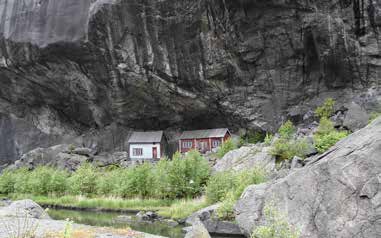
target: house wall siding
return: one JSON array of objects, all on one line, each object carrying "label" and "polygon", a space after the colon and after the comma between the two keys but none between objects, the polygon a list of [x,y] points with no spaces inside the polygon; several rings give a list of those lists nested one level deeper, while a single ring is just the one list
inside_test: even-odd
[{"label": "house wall siding", "polygon": [[[161,148],[160,144],[156,143],[158,144],[130,144],[129,153],[129,155],[130,159],[134,160],[145,159],[153,159],[153,155],[152,150],[155,146],[157,149],[157,155],[160,159],[161,152]],[[135,148],[142,148],[143,150],[143,154],[140,156],[134,156],[133,153],[133,149]],[[159,158],[154,158],[157,159]]]},{"label": "house wall siding", "polygon": [[[193,149],[197,148],[201,153],[205,153],[216,147],[213,147],[213,141],[220,141],[221,143],[229,139],[232,136],[228,133],[226,133],[224,137],[214,137],[210,138],[192,139],[183,139],[179,140],[179,150],[181,153],[185,153]],[[183,148],[183,142],[192,142],[192,148]],[[205,144],[205,149],[202,151],[198,148],[199,144],[199,142],[204,142]]]}]

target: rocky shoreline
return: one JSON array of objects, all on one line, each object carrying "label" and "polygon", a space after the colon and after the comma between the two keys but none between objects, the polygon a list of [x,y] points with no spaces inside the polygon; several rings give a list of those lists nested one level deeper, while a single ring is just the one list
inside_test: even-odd
[{"label": "rocky shoreline", "polygon": [[96,227],[71,223],[70,221],[62,221],[52,220],[44,209],[31,200],[21,200],[16,202],[4,201],[0,203],[0,238],[7,238],[11,235],[20,235],[28,233],[34,235],[33,237],[39,238],[54,237],[55,234],[59,234],[65,230],[69,225],[74,232],[78,231],[87,233],[89,237],[100,238],[158,238],[164,238],[161,236],[153,235],[135,231],[128,229],[117,229]]}]

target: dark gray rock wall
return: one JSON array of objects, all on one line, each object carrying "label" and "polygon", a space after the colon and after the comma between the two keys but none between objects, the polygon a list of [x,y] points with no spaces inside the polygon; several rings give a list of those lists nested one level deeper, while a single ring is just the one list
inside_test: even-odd
[{"label": "dark gray rock wall", "polygon": [[[337,98],[340,104],[356,99],[361,104],[379,105],[378,81],[381,64],[378,47],[381,2],[356,0],[314,1],[292,0],[286,1],[264,0],[184,0],[127,0],[0,0],[0,112],[23,120],[50,136],[80,135],[91,130],[101,130],[111,124],[115,124],[122,128],[154,129],[215,127],[220,126],[274,129],[288,116],[300,120],[306,112],[329,96]],[[12,154],[10,145],[3,148],[5,152]]]}]

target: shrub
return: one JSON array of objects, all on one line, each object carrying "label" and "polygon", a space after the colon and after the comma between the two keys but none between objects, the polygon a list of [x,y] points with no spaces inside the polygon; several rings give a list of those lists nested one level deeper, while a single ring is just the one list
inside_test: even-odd
[{"label": "shrub", "polygon": [[258,227],[252,232],[251,238],[300,238],[300,231],[294,228],[287,222],[287,218],[277,209],[271,204],[267,204],[264,209],[264,215],[266,220],[266,224]]},{"label": "shrub", "polygon": [[22,168],[15,171],[13,171],[14,181],[14,192],[17,193],[24,194],[32,192],[30,190],[29,183],[30,171],[26,168]]},{"label": "shrub", "polygon": [[16,181],[15,180],[15,176],[14,171],[6,170],[4,171],[3,171],[0,177],[0,194],[9,194],[14,192],[14,186]]},{"label": "shrub", "polygon": [[92,165],[88,163],[85,163],[79,167],[73,174],[70,178],[69,181],[69,189],[72,194],[79,195],[91,195],[96,193],[96,183],[98,175],[97,172],[96,168]]},{"label": "shrub", "polygon": [[265,139],[264,140],[264,144],[268,146],[271,145],[272,141],[273,141],[274,137],[272,134],[266,133]]},{"label": "shrub", "polygon": [[329,119],[325,117],[324,117],[320,119],[319,127],[314,135],[314,144],[316,149],[319,153],[323,153],[333,146],[334,145],[340,140],[348,136],[348,132],[346,131],[339,131],[334,128],[333,122]]},{"label": "shrub", "polygon": [[278,131],[280,138],[287,139],[291,139],[295,133],[296,131],[296,129],[292,122],[289,119],[287,122],[282,125],[281,126]]},{"label": "shrub", "polygon": [[233,192],[229,192],[226,196],[222,201],[216,212],[217,215],[220,220],[233,220],[235,216],[234,215],[234,206],[237,200],[234,195]]},{"label": "shrub", "polygon": [[229,138],[229,139],[222,143],[222,144],[218,150],[217,152],[217,156],[220,158],[221,158],[227,153],[232,150],[237,149],[237,146],[231,138]]},{"label": "shrub", "polygon": [[267,172],[263,169],[259,167],[255,167],[255,168],[248,170],[237,172],[230,171],[228,172],[221,172],[216,174],[212,176],[208,183],[206,191],[207,202],[210,204],[220,202],[222,203],[217,211],[217,215],[222,219],[230,220],[233,216],[233,207],[236,202],[239,198],[244,190],[250,185],[255,184],[259,184],[265,182],[267,177]]},{"label": "shrub", "polygon": [[336,103],[334,99],[330,98],[327,98],[322,106],[318,107],[315,111],[315,115],[320,118],[327,118],[331,117],[334,112],[334,107],[335,103]]},{"label": "shrub", "polygon": [[47,167],[39,167],[37,168],[31,172],[30,172],[28,184],[31,193],[37,195],[47,195],[48,193],[48,189],[51,178],[51,174],[53,173],[52,169],[51,169]]},{"label": "shrub", "polygon": [[125,196],[127,194],[121,194],[122,182],[122,180],[124,180],[128,178],[124,176],[123,169],[112,169],[114,170],[107,171],[107,173],[102,176],[98,176],[96,184],[96,188],[97,194],[102,195],[109,195],[111,194],[120,196],[124,195]]},{"label": "shrub", "polygon": [[281,159],[291,159],[296,156],[303,158],[308,154],[310,147],[306,139],[293,139],[296,131],[295,127],[291,121],[288,121],[280,127],[278,131],[280,138],[276,140],[270,150],[270,154],[277,157]]},{"label": "shrub", "polygon": [[274,142],[273,146],[270,150],[270,154],[284,160],[288,159],[292,159],[295,155],[296,156],[303,158],[307,155],[310,149],[310,147],[306,139],[288,140],[281,138]]},{"label": "shrub", "polygon": [[265,138],[265,136],[267,135],[260,131],[249,131],[243,136],[241,136],[240,140],[240,144],[242,145],[246,143],[253,144],[260,143],[258,142],[263,142]]},{"label": "shrub", "polygon": [[230,191],[234,188],[235,184],[235,176],[234,172],[221,172],[212,176],[208,182],[206,190],[206,194],[207,200],[210,204],[219,202],[223,200],[229,192]]},{"label": "shrub", "polygon": [[199,195],[202,191],[203,185],[205,185],[210,174],[210,171],[208,163],[201,155],[198,151],[194,150],[189,151],[184,159],[178,157],[174,157],[172,161],[167,166],[166,170],[167,176],[166,181],[167,183],[168,193],[166,194],[168,198],[178,198],[187,197],[185,198],[193,197]]},{"label": "shrub", "polygon": [[314,141],[316,150],[320,153],[324,153],[326,151],[334,145],[339,141],[344,138],[348,136],[348,132],[344,131],[336,131],[336,130],[326,134],[315,134],[314,137]]},{"label": "shrub", "polygon": [[147,163],[140,165],[133,168],[129,174],[128,172],[127,180],[129,184],[131,194],[133,195],[137,195],[144,198],[149,197],[152,193],[154,189],[155,185],[154,184],[154,178],[152,172],[152,165],[148,163]]}]

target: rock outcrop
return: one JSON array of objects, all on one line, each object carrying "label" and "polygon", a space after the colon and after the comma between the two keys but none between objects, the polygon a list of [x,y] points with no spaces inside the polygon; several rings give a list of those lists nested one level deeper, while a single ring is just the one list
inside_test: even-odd
[{"label": "rock outcrop", "polygon": [[199,222],[201,222],[207,231],[211,234],[215,234],[225,236],[240,237],[244,237],[240,229],[236,223],[229,221],[223,221],[218,218],[216,214],[216,211],[220,205],[216,204],[202,209],[196,212],[186,219],[186,223],[191,225],[195,225]]},{"label": "rock outcrop", "polygon": [[23,200],[15,201],[6,206],[2,207],[0,207],[0,217],[16,217],[36,219],[51,219],[45,210],[36,203],[34,201],[27,199],[28,200]]},{"label": "rock outcrop", "polygon": [[229,152],[222,158],[217,161],[213,168],[213,172],[221,172],[233,170],[234,171],[238,171],[251,169],[257,166],[265,169],[269,172],[275,170],[275,157],[269,154],[269,149],[271,148],[260,144],[255,144],[257,145],[244,146],[238,149]]},{"label": "rock outcrop", "polygon": [[127,152],[117,152],[111,153],[103,152],[98,154],[97,152],[89,148],[81,147],[76,147],[72,145],[62,144],[46,148],[37,148],[25,154],[18,160],[7,168],[14,169],[24,167],[29,169],[33,169],[39,166],[49,166],[70,171],[75,171],[80,166],[85,163],[91,163],[98,167],[103,167],[111,165],[126,167],[130,165],[132,161],[129,161]]},{"label": "rock outcrop", "polygon": [[341,141],[323,155],[317,156],[303,168],[291,171],[289,175],[281,179],[262,184],[248,187],[239,200],[235,207],[237,223],[248,236],[257,226],[265,224],[265,218],[263,214],[263,208],[267,203],[271,203],[285,215],[288,222],[296,228],[301,230],[301,238],[336,237],[377,238],[381,232],[380,209],[381,199],[380,186],[381,162],[380,158],[381,148],[381,117],[368,126],[354,133]]},{"label": "rock outcrop", "polygon": [[[273,0],[133,0],[129,1],[117,0],[5,0],[0,3],[0,114],[0,137],[6,143],[0,143],[0,160],[4,163],[14,160],[36,147],[46,147],[64,143],[90,131],[104,133],[104,129],[111,125],[116,125],[120,128],[156,129],[181,128],[190,129],[226,126],[272,130],[288,117],[296,121],[302,120],[305,114],[322,102],[328,96],[335,97],[340,105],[353,101],[368,113],[380,105],[379,75],[381,63],[378,44],[379,36],[381,4],[380,0],[338,0],[332,1],[310,0],[279,1]],[[123,130],[117,130],[112,140],[111,151],[120,145]]]}]

